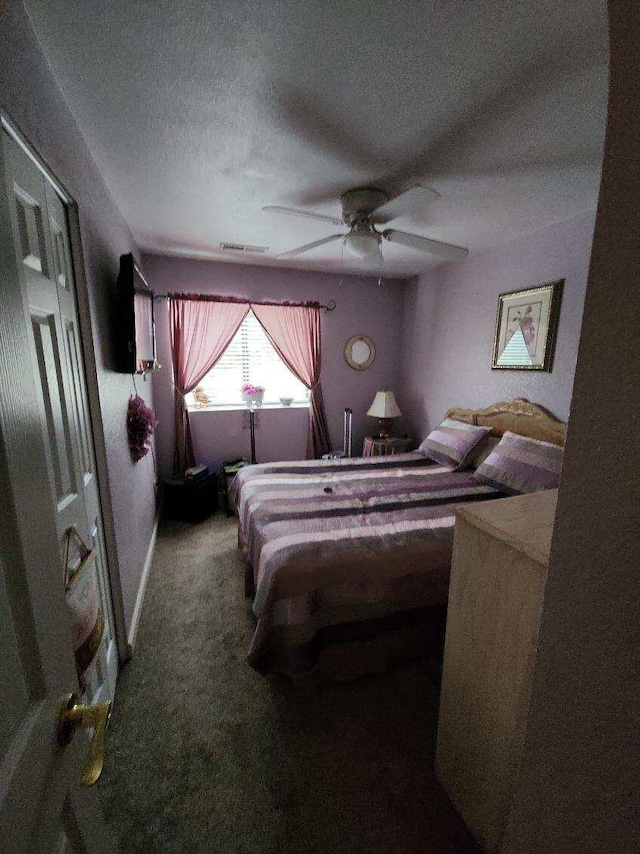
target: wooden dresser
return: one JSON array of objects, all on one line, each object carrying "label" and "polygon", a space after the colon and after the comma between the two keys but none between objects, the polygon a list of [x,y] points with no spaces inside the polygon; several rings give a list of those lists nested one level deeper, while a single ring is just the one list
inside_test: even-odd
[{"label": "wooden dresser", "polygon": [[475,837],[487,851],[500,851],[516,789],[525,736],[532,675],[536,661],[539,624],[547,572],[557,497],[556,490],[479,504],[458,510],[454,540],[436,755],[436,775]]}]

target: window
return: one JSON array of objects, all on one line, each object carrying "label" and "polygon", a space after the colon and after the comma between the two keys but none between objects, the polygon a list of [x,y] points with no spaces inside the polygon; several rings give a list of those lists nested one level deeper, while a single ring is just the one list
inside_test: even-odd
[{"label": "window", "polygon": [[248,382],[265,387],[263,405],[281,405],[280,398],[293,398],[294,405],[309,405],[309,392],[288,368],[272,345],[252,311],[250,310],[227,349],[216,365],[201,381],[197,388],[185,397],[189,409],[210,408],[240,408],[245,406],[240,390],[243,383]]}]

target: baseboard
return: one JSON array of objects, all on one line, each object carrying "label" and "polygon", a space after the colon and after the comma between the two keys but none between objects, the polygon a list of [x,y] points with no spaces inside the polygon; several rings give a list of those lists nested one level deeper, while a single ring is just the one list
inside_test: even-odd
[{"label": "baseboard", "polygon": [[127,639],[130,653],[132,653],[134,648],[148,580],[155,547],[159,521],[159,514],[157,514],[149,544],[144,566],[136,599],[135,605]]}]

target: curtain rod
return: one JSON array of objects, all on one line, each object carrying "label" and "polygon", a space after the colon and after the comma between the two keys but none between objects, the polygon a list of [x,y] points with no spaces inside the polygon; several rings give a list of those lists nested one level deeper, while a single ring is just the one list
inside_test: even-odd
[{"label": "curtain rod", "polygon": [[[269,305],[300,306],[304,307],[306,303],[282,303],[254,300],[243,300],[236,298],[230,298],[232,301],[245,303],[251,305],[251,303],[255,303],[257,305]],[[331,312],[335,310],[337,306],[335,300],[331,300],[325,305],[319,303],[319,307],[327,312]],[[153,299],[169,299],[171,295],[167,294],[154,294]],[[225,301],[223,297],[220,301]]]}]

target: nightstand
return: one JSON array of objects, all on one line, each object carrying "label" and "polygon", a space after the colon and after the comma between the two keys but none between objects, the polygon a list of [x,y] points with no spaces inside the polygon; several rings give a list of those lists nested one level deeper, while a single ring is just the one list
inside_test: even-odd
[{"label": "nightstand", "polygon": [[163,518],[194,522],[200,522],[216,512],[218,503],[218,480],[215,473],[208,472],[204,475],[196,478],[173,477],[163,480]]},{"label": "nightstand", "polygon": [[403,453],[409,450],[412,444],[412,440],[407,437],[388,437],[384,438],[376,437],[365,437],[363,445],[363,457],[367,457],[389,455]]}]

